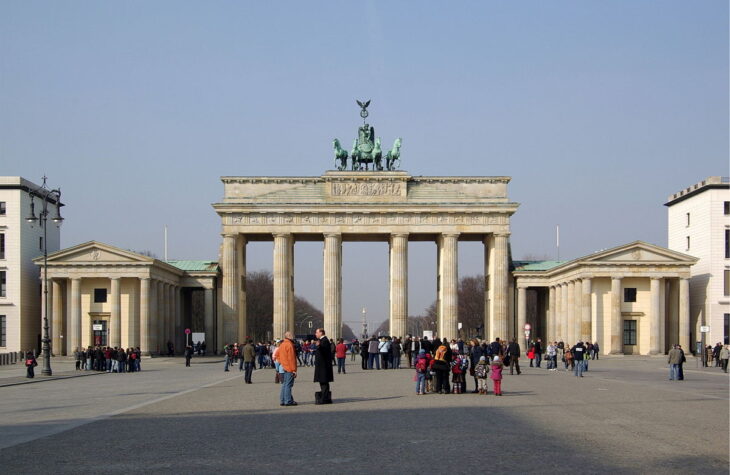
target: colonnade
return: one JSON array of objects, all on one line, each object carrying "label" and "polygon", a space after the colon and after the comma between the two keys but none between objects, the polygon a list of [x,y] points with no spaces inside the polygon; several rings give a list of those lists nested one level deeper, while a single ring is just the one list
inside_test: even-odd
[{"label": "colonnade", "polygon": [[[184,331],[182,319],[182,286],[172,282],[146,277],[113,277],[109,279],[109,290],[106,304],[93,304],[93,289],[88,304],[84,305],[82,301],[82,289],[84,277],[50,278],[49,300],[52,306],[49,318],[49,327],[54,354],[72,354],[75,348],[94,345],[92,323],[95,318],[107,320],[107,345],[113,347],[139,347],[143,355],[157,352],[166,353],[168,340],[173,342],[178,350],[184,342]],[[205,328],[211,335],[215,324],[214,315],[214,288],[204,288]],[[123,326],[122,310],[122,280],[127,281],[124,289],[129,296],[125,307],[126,325]],[[93,305],[106,305],[103,311],[94,312]],[[84,313],[88,313],[88,328],[84,328]],[[88,276],[97,281],[98,276]]]},{"label": "colonnade", "polygon": [[[245,256],[247,239],[245,234],[223,234],[222,261],[223,281],[222,297],[223,315],[223,327],[218,340],[221,344],[230,341],[242,341],[245,335],[247,320],[245,305],[240,305],[245,299]],[[484,299],[491,304],[492,309],[485,309],[486,328],[491,329],[491,334],[505,338],[509,333],[508,233],[483,235],[485,250],[485,274],[490,274],[490,298]],[[458,337],[458,249],[459,233],[441,233],[436,237],[438,270],[438,335],[449,339]],[[280,339],[286,331],[294,331],[294,235],[290,233],[274,233],[273,238],[273,273],[274,295],[273,336]],[[415,234],[402,232],[389,234],[389,283],[390,335],[403,336],[407,334],[408,300],[408,242]],[[342,333],[342,233],[323,233],[323,255],[324,329],[331,338],[340,338]]]},{"label": "colonnade", "polygon": [[[537,335],[552,341],[562,341],[573,344],[579,340],[586,342],[598,340],[599,329],[603,327],[605,319],[609,319],[610,335],[606,336],[601,343],[607,345],[602,352],[610,354],[623,354],[623,324],[624,316],[622,312],[623,294],[622,276],[616,275],[603,278],[610,278],[610,301],[609,308],[593,309],[594,280],[600,277],[592,276],[577,277],[549,284],[545,335]],[[677,342],[685,348],[690,348],[689,279],[684,278],[653,276],[642,276],[649,279],[649,302],[647,315],[649,323],[649,355],[664,353],[665,341]],[[523,284],[517,281],[517,327],[521,330],[527,322],[526,292],[529,287],[540,286]],[[678,309],[672,318],[676,317],[676,335],[670,324],[670,334],[666,335],[665,324],[669,315],[666,305],[668,300],[666,292],[671,288],[676,289],[675,300],[678,300]],[[642,277],[631,274],[631,278]],[[678,282],[678,288],[672,287]]]}]

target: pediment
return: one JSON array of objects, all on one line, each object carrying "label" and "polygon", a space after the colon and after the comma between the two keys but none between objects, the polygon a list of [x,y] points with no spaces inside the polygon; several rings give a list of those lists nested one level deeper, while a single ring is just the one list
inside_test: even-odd
[{"label": "pediment", "polygon": [[597,253],[583,259],[583,262],[593,264],[601,262],[610,263],[682,263],[684,264],[696,262],[696,258],[665,248],[638,241],[630,244],[629,244]]},{"label": "pediment", "polygon": [[83,263],[91,264],[102,263],[152,263],[154,259],[134,252],[121,249],[105,244],[93,241],[59,251],[48,256],[49,263],[59,264],[66,263],[72,263],[76,264]]}]

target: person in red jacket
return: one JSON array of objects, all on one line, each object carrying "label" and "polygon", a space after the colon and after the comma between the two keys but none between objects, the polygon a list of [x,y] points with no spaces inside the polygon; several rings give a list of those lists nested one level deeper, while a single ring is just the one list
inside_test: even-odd
[{"label": "person in red jacket", "polygon": [[347,347],[344,343],[344,341],[341,337],[337,340],[337,344],[335,348],[335,353],[337,361],[338,374],[346,374],[345,366]]}]

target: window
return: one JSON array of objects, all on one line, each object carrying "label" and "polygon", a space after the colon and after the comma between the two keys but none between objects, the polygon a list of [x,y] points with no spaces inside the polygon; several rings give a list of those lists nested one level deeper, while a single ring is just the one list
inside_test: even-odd
[{"label": "window", "polygon": [[95,289],[94,290],[94,303],[103,303],[107,302],[107,289],[105,288],[97,288]]},{"label": "window", "polygon": [[730,344],[730,314],[725,312],[724,317],[724,344],[726,345]]},{"label": "window", "polygon": [[623,325],[623,345],[637,345],[637,320],[624,320]]},{"label": "window", "polygon": [[0,234],[0,259],[5,259],[5,234],[1,233]]},{"label": "window", "polygon": [[39,237],[39,249],[42,250],[43,250],[43,237],[41,237],[43,236]]},{"label": "window", "polygon": [[[6,215],[6,202],[2,201],[0,201],[0,215]],[[726,204],[727,206],[727,201]],[[727,212],[726,214],[728,214]]]},{"label": "window", "polygon": [[[724,201],[724,215],[730,215],[730,201]],[[5,203],[0,203],[0,205],[3,205]],[[4,214],[5,213],[0,213],[0,214]]]},{"label": "window", "polygon": [[624,291],[624,302],[636,302],[637,290],[636,288],[625,288]]},{"label": "window", "polygon": [[6,271],[0,271],[0,297],[6,297],[6,291],[7,293],[6,284]]},{"label": "window", "polygon": [[[5,347],[7,346],[6,339],[6,315],[0,315],[0,347]],[[726,317],[726,323],[727,321],[727,315]]]},{"label": "window", "polygon": [[686,251],[689,251],[690,249],[690,238],[688,235],[686,238]]},{"label": "window", "polygon": [[686,213],[686,226],[689,227],[690,225],[690,213]]},{"label": "window", "polygon": [[730,296],[730,270],[725,269],[727,270],[724,270],[724,296]]},{"label": "window", "polygon": [[725,232],[725,258],[730,258],[730,229],[726,229]]}]

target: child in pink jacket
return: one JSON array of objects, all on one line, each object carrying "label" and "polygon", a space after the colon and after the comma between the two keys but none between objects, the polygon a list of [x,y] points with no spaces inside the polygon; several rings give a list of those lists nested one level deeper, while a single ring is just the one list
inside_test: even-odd
[{"label": "child in pink jacket", "polygon": [[503,366],[504,366],[499,357],[500,356],[495,356],[491,364],[490,378],[493,380],[495,395],[500,396],[502,395],[501,388],[502,372]]}]

